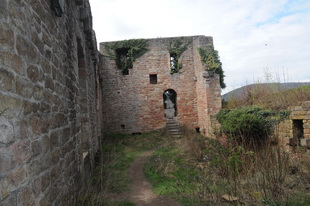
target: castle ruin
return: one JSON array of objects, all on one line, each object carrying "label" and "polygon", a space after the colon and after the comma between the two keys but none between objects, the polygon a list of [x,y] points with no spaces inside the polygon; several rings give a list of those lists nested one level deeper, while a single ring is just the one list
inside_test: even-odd
[{"label": "castle ruin", "polygon": [[[202,63],[198,48],[213,49],[213,41],[212,37],[200,36],[191,36],[189,37],[161,38],[145,40],[148,46],[146,52],[133,63],[132,68],[128,69],[125,74],[118,68],[117,61],[110,58],[106,51],[107,45],[119,42],[106,42],[100,44],[101,60],[100,70],[102,73],[103,91],[103,129],[110,132],[133,133],[140,133],[159,129],[165,127],[167,118],[174,118],[177,122],[190,128],[199,131],[208,136],[212,136],[211,118],[221,109],[221,90],[219,82],[219,75],[209,76],[205,69],[205,65]],[[174,51],[173,47],[177,47],[181,48],[183,46],[184,50],[175,63]],[[116,49],[116,52],[126,50],[126,46],[119,45]],[[169,116],[169,103],[173,105],[172,111]],[[182,65],[180,69],[176,71],[175,64]]]},{"label": "castle ruin", "polygon": [[[132,67],[128,72],[119,70],[115,62],[106,53],[103,42],[100,49],[103,54],[98,53],[95,33],[92,28],[92,17],[88,0],[74,0],[70,1],[58,0],[2,0],[0,8],[0,205],[73,205],[79,193],[87,186],[94,168],[94,159],[105,132],[141,133],[165,127],[167,118],[175,118],[179,123],[198,130],[207,135],[211,135],[212,131],[211,123],[213,116],[221,107],[219,80],[218,75],[210,76],[204,72],[204,67],[196,47],[213,47],[212,38],[203,36],[176,38],[161,38],[148,40],[148,48],[143,55],[132,62]],[[174,53],[169,52],[169,45],[178,39],[189,44],[176,63]],[[128,58],[124,54],[124,50],[118,50],[120,58]],[[178,63],[183,65],[177,73],[173,71]]]}]

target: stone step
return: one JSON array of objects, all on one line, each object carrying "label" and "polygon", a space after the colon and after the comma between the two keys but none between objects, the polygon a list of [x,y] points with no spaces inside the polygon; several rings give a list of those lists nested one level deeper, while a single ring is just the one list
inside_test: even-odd
[{"label": "stone step", "polygon": [[179,128],[179,124],[175,123],[171,124],[165,124],[168,126],[178,126]]},{"label": "stone step", "polygon": [[178,126],[178,123],[176,122],[167,122],[167,124],[177,124]]},{"label": "stone step", "polygon": [[172,123],[168,123],[165,125],[175,125],[179,126],[180,125],[176,122]]},{"label": "stone step", "polygon": [[178,128],[174,128],[176,129],[168,129],[169,132],[180,132],[180,129]]},{"label": "stone step", "polygon": [[172,135],[174,137],[179,138],[181,137],[181,133],[180,126],[176,120],[172,118],[171,119],[167,119],[166,126],[167,129],[170,135]]},{"label": "stone step", "polygon": [[178,125],[168,125],[167,128],[169,129],[180,128]]}]

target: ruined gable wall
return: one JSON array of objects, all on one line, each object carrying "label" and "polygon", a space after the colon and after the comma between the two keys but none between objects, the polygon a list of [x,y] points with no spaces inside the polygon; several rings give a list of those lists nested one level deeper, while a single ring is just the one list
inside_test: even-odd
[{"label": "ruined gable wall", "polygon": [[[197,123],[195,84],[195,74],[193,73],[192,54],[192,44],[189,45],[187,50],[182,55],[180,61],[183,65],[181,73],[170,75],[170,62],[169,45],[176,40],[173,38],[149,39],[149,51],[139,58],[134,63],[133,69],[129,69],[129,75],[124,75],[117,69],[114,61],[104,57],[106,63],[102,67],[104,87],[103,92],[103,104],[105,105],[104,114],[104,124],[108,131],[129,133],[150,131],[164,127],[166,123],[166,119],[164,116],[163,94],[165,90],[172,89],[176,91],[177,95],[177,107],[178,113],[177,118],[180,123],[195,127]],[[150,84],[149,74],[157,74],[157,84]],[[105,53],[103,43],[101,45],[101,53]],[[191,40],[191,37],[188,37],[184,40]],[[121,124],[126,126],[122,129]]]},{"label": "ruined gable wall", "polygon": [[[149,51],[135,61],[132,69],[129,70],[129,75],[124,75],[118,70],[114,61],[103,55],[101,69],[104,84],[103,89],[103,103],[105,106],[103,111],[104,125],[106,131],[130,133],[151,131],[165,127],[166,123],[166,119],[164,115],[164,110],[163,93],[168,89],[172,89],[176,91],[177,95],[177,113],[176,120],[180,123],[192,129],[199,127],[209,127],[210,121],[203,116],[209,115],[207,103],[208,98],[205,80],[202,76],[203,69],[197,48],[201,46],[212,46],[212,38],[203,36],[194,36],[190,37],[185,37],[149,39]],[[189,40],[191,43],[182,55],[179,61],[184,65],[178,74],[170,74],[170,60],[169,45],[177,39],[185,42]],[[150,84],[149,74],[157,74],[157,84]],[[101,43],[100,52],[105,55],[104,43]],[[218,77],[210,87],[219,84]],[[201,87],[196,85],[201,83]],[[201,120],[197,117],[201,115]]]},{"label": "ruined gable wall", "polygon": [[[98,115],[100,109],[96,95],[98,88],[96,84],[96,65],[97,59],[95,38],[92,29],[89,2],[85,0],[65,1],[65,11],[61,17],[56,17],[50,6],[50,1],[30,0],[2,0],[0,7],[0,163],[0,205],[72,205],[77,194],[83,186],[83,177],[86,183],[87,174],[91,169],[92,160],[98,146],[98,138],[100,131],[96,123],[100,126]],[[85,8],[84,15],[81,19],[80,8]],[[90,162],[84,162],[83,156],[88,158]]]}]

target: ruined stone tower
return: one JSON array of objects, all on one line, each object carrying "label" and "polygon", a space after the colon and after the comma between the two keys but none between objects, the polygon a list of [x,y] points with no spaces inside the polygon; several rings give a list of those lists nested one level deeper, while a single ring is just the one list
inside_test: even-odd
[{"label": "ruined stone tower", "polygon": [[[127,41],[119,42],[105,42],[100,44],[101,60],[101,67],[103,87],[103,124],[104,130],[110,132],[137,133],[151,131],[165,127],[167,119],[169,116],[169,103],[172,103],[173,107],[170,113],[175,120],[181,124],[193,129],[200,130],[204,135],[212,135],[212,116],[217,113],[221,107],[221,102],[219,78],[217,74],[210,76],[205,72],[205,67],[202,62],[197,48],[213,48],[213,41],[212,37],[200,36],[191,36],[189,37],[161,38],[145,40],[147,44],[147,49],[145,53],[134,61],[131,68],[124,72],[118,66],[117,58],[132,58],[126,54],[130,49]],[[174,45],[185,48],[184,50],[177,58],[173,50]],[[107,50],[113,47],[115,54],[111,57],[111,52]],[[176,64],[183,66],[176,71]],[[167,102],[170,98],[173,102]],[[167,95],[171,97],[167,99]]]}]

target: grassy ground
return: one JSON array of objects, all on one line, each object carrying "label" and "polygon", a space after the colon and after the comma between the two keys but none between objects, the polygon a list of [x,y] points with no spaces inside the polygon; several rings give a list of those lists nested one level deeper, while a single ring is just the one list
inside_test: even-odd
[{"label": "grassy ground", "polygon": [[225,205],[236,205],[293,206],[310,205],[310,162],[306,155],[302,152],[289,156],[270,144],[260,150],[254,151],[232,144],[222,146],[218,141],[206,138],[185,129],[182,139],[175,139],[163,133],[155,132],[139,135],[133,135],[107,134],[102,150],[101,158],[98,164],[90,189],[80,197],[79,205],[133,206],[134,204],[126,200],[126,194],[130,186],[129,167],[138,153],[149,150],[156,150],[145,165],[144,173],[153,185],[153,191],[158,194],[170,196],[186,206]]},{"label": "grassy ground", "polygon": [[262,149],[254,151],[235,145],[222,146],[219,142],[211,139],[206,139],[197,134],[190,132],[185,132],[183,138],[172,144],[157,150],[146,165],[145,169],[145,173],[154,186],[154,191],[160,194],[170,195],[185,205],[268,205],[276,206],[285,205],[310,205],[310,163],[306,155],[299,153],[297,157],[293,159],[286,154],[281,152],[278,147],[268,144]]},{"label": "grassy ground", "polygon": [[161,132],[152,132],[139,135],[123,134],[105,134],[103,144],[101,151],[102,151],[98,158],[95,173],[93,176],[92,181],[87,191],[79,197],[78,205],[89,206],[133,206],[136,205],[126,200],[126,194],[128,193],[130,184],[129,171],[130,165],[138,154],[148,150],[154,149],[168,142],[170,137]]}]

